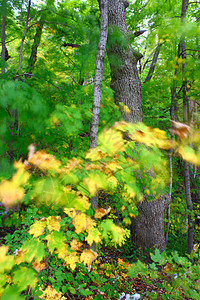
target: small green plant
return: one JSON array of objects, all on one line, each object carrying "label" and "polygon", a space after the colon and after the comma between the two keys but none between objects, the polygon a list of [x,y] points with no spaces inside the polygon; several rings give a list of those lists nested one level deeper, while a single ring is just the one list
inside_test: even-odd
[{"label": "small green plant", "polygon": [[[200,284],[199,280],[200,276],[200,269],[198,264],[194,265],[187,259],[189,258],[179,256],[177,252],[172,253],[171,255],[167,256],[165,252],[161,253],[156,249],[154,255],[152,252],[151,255],[152,262],[149,266],[139,261],[132,266],[129,271],[129,277],[135,278],[139,275],[146,283],[151,284],[155,279],[159,280],[157,283],[158,290],[154,291],[148,292],[150,299],[157,299],[158,295],[162,299],[183,299],[183,295],[184,296],[194,300],[200,299]],[[190,259],[194,258],[199,260],[200,256],[199,248],[195,250],[197,251],[191,254]],[[163,293],[158,292],[160,288]]]}]

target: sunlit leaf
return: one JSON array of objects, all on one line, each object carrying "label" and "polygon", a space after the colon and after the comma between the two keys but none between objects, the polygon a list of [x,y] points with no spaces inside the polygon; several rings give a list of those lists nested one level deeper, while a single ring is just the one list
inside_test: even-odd
[{"label": "sunlit leaf", "polygon": [[123,138],[122,133],[112,128],[110,129],[104,130],[100,135],[98,139],[98,143],[99,147],[104,153],[108,153],[109,155],[113,155],[119,152],[125,150],[124,145],[126,142]]},{"label": "sunlit leaf", "polygon": [[88,235],[85,239],[85,241],[87,241],[90,246],[91,246],[93,242],[98,243],[101,241],[101,234],[97,228],[90,228],[88,231],[87,229]]},{"label": "sunlit leaf", "polygon": [[6,270],[8,271],[8,270],[12,269],[12,268],[14,264],[14,255],[7,255],[7,252],[9,247],[7,246],[1,246],[0,249],[0,272],[3,273],[5,269]]},{"label": "sunlit leaf", "polygon": [[43,150],[41,150],[37,152],[33,154],[33,155],[28,161],[29,163],[34,165],[41,169],[46,170],[53,169],[58,171],[61,165],[61,163],[51,155],[47,153]]},{"label": "sunlit leaf", "polygon": [[200,154],[198,157],[196,154],[194,150],[190,147],[186,145],[185,146],[179,147],[177,151],[181,155],[183,159],[191,163],[192,164],[196,165],[200,165]]},{"label": "sunlit leaf", "polygon": [[47,218],[47,227],[50,232],[53,230],[59,231],[61,226],[60,221],[61,223],[61,217],[59,216],[51,216]]},{"label": "sunlit leaf", "polygon": [[45,263],[40,261],[37,259],[35,259],[32,263],[33,268],[39,273],[41,270],[45,269],[46,265]]},{"label": "sunlit leaf", "polygon": [[77,213],[79,214],[75,216],[72,222],[72,224],[73,224],[75,228],[75,232],[78,234],[85,230],[90,229],[88,228],[94,227],[95,223],[92,219],[85,214],[83,213]]},{"label": "sunlit leaf", "polygon": [[95,218],[101,218],[106,215],[111,211],[111,207],[107,208],[109,209],[97,208],[95,211]]},{"label": "sunlit leaf", "polygon": [[46,226],[46,219],[42,220],[36,221],[30,226],[30,228],[28,232],[32,235],[34,236],[32,237],[37,237],[43,234],[45,230]]},{"label": "sunlit leaf", "polygon": [[79,263],[80,262],[79,257],[76,252],[71,252],[73,253],[69,253],[71,254],[65,258],[65,260],[67,264],[67,266],[68,264],[73,271],[76,267],[76,263]]},{"label": "sunlit leaf", "polygon": [[98,257],[98,254],[94,251],[90,249],[84,249],[81,255],[80,259],[81,263],[82,261],[84,265],[88,266],[89,271],[91,269],[91,265],[94,260]]},{"label": "sunlit leaf", "polygon": [[19,286],[21,291],[27,289],[27,287],[31,287],[31,288],[35,287],[36,284],[38,280],[37,278],[37,274],[33,269],[25,267],[19,267],[14,273],[13,278],[13,282]]},{"label": "sunlit leaf", "polygon": [[78,251],[83,244],[82,243],[77,240],[79,239],[73,239],[70,244],[71,249],[75,251]]}]

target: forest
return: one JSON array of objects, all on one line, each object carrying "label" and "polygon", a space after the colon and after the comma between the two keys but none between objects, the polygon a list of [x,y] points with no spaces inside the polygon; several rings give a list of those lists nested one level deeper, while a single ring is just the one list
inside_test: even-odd
[{"label": "forest", "polygon": [[23,300],[46,299],[50,300],[113,299],[119,300],[156,299],[200,299],[200,80],[200,2],[196,0],[67,0],[0,0],[1,53],[0,66],[0,300]]}]

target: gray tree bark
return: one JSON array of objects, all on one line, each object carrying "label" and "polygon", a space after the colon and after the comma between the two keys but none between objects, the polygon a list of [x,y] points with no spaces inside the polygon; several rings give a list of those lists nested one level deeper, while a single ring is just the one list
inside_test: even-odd
[{"label": "gray tree bark", "polygon": [[[193,221],[191,215],[191,214],[193,210],[193,206],[191,194],[190,182],[189,163],[186,161],[184,161],[184,181],[186,198],[187,208],[189,213],[188,214],[188,254],[190,254],[193,249]],[[183,92],[183,122],[187,124],[189,123],[190,117],[189,113],[190,115],[189,103],[187,95],[187,81],[185,77],[186,65],[185,61],[182,66],[183,80],[182,88]],[[185,23],[187,10],[188,6],[188,0],[182,0],[182,5],[181,20],[183,24]],[[186,55],[185,38],[183,35],[181,38],[181,43],[182,59],[186,60]]]},{"label": "gray tree bark", "polygon": [[152,77],[155,69],[158,58],[162,45],[163,44],[158,44],[157,46],[154,54],[153,57],[149,70],[149,71],[146,78],[144,82],[145,83],[151,80]]},{"label": "gray tree bark", "polygon": [[[95,77],[94,82],[94,90],[93,101],[92,116],[90,130],[89,148],[95,148],[97,145],[97,140],[99,124],[99,120],[101,100],[102,87],[103,75],[103,67],[104,63],[105,51],[107,41],[108,29],[108,4],[107,0],[99,0],[99,4],[101,15],[100,35],[99,40],[96,57]],[[98,207],[98,202],[99,196],[98,191],[97,189],[96,194],[96,195],[91,198],[92,208],[95,209]]]},{"label": "gray tree bark", "polygon": [[22,64],[22,58],[23,46],[25,39],[28,28],[29,19],[31,4],[31,0],[29,0],[28,4],[27,15],[26,19],[26,23],[23,36],[20,46],[19,62],[18,70],[21,70]]},{"label": "gray tree bark", "polygon": [[[127,28],[125,16],[125,10],[129,3],[127,0],[108,0],[108,20],[110,28],[110,32],[109,34],[107,52],[110,63],[111,71],[111,88],[113,89],[115,98],[115,102],[118,106],[121,101],[130,108],[131,114],[126,114],[122,109],[122,115],[126,122],[141,122],[143,119],[142,109],[141,94],[141,83],[139,79],[137,67],[137,59],[134,51],[129,42],[130,33]],[[121,33],[124,41],[120,44],[118,39],[113,44],[112,40],[114,40],[115,30],[119,30]]]},{"label": "gray tree bark", "polygon": [[[1,36],[1,42],[2,46],[1,59],[5,61],[6,59],[6,43],[5,45],[6,33],[5,31],[6,27],[6,17],[4,14],[2,17],[2,21]],[[3,65],[1,69],[2,74],[5,74],[5,68]]]},{"label": "gray tree bark", "polygon": [[[108,0],[108,20],[110,28],[110,33],[108,37],[108,46],[107,51],[111,69],[111,88],[113,89],[116,103],[122,102],[127,105],[131,112],[131,114],[127,114],[122,111],[123,118],[128,122],[141,122],[143,118],[142,112],[141,91],[141,84],[138,76],[137,63],[137,59],[133,50],[129,42],[129,36],[130,34],[127,28],[125,16],[125,11],[129,4],[129,2],[125,0]],[[139,215],[135,218],[133,218],[131,227],[132,237],[135,243],[136,247],[140,247],[144,250],[147,248],[151,248],[154,246],[162,251],[165,250],[164,219],[164,212],[169,203],[168,196],[162,195],[159,200],[145,201],[138,205]],[[117,41],[113,43],[111,42],[114,40],[113,36],[116,29],[120,31],[125,42],[121,44]]]}]

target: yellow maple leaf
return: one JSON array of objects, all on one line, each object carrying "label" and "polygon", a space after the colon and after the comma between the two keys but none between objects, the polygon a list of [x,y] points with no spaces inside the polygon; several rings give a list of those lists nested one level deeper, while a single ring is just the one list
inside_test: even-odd
[{"label": "yellow maple leaf", "polygon": [[92,172],[94,173],[90,173],[88,177],[84,179],[84,183],[87,187],[91,195],[95,195],[97,190],[98,189],[102,189],[107,187],[108,185],[107,180],[107,176],[105,175],[106,174],[100,173]]},{"label": "yellow maple leaf", "polygon": [[26,252],[21,250],[20,248],[19,251],[16,253],[15,258],[15,263],[18,265],[25,261],[24,255]]},{"label": "yellow maple leaf", "polygon": [[82,243],[77,240],[79,239],[73,239],[70,244],[71,249],[75,251],[78,251],[83,244]]},{"label": "yellow maple leaf", "polygon": [[42,220],[35,221],[32,225],[31,225],[29,230],[28,232],[32,235],[33,235],[34,238],[39,236],[43,234],[45,230],[46,226],[46,219]]},{"label": "yellow maple leaf", "polygon": [[111,185],[112,186],[116,187],[118,184],[118,180],[115,178],[117,177],[111,176],[109,177],[108,177],[107,181],[108,179],[108,181]]},{"label": "yellow maple leaf", "polygon": [[183,147],[179,147],[178,151],[180,155],[181,155],[183,159],[191,163],[192,164],[196,165],[200,165],[200,161],[194,150],[190,147],[189,146],[185,146]]},{"label": "yellow maple leaf", "polygon": [[66,258],[65,256],[65,261],[67,264],[67,266],[68,264],[73,271],[76,267],[76,263],[79,263],[80,262],[79,257],[78,255],[77,257],[77,252],[73,252],[71,253]]},{"label": "yellow maple leaf", "polygon": [[58,171],[61,165],[61,162],[56,159],[55,158],[55,157],[47,153],[43,150],[40,150],[33,154],[33,155],[28,161],[28,163],[30,163],[38,167],[38,168],[46,170],[53,169]]},{"label": "yellow maple leaf", "polygon": [[10,207],[14,205],[14,204],[23,199],[24,195],[24,189],[21,187],[16,187],[16,185],[11,181],[3,181],[0,185],[0,198],[5,207]]},{"label": "yellow maple leaf", "polygon": [[68,245],[66,244],[65,243],[61,249],[58,250],[60,251],[56,250],[55,252],[58,256],[60,258],[64,260],[65,260],[66,257],[69,256],[69,252],[70,253],[68,249]]},{"label": "yellow maple leaf", "polygon": [[98,207],[95,211],[95,218],[99,218],[97,219],[101,218],[106,215],[111,211],[111,207],[107,208],[109,209],[99,208]]},{"label": "yellow maple leaf", "polygon": [[45,269],[46,265],[47,264],[43,263],[37,259],[35,259],[32,263],[33,268],[38,272],[39,272],[44,269]]},{"label": "yellow maple leaf", "polygon": [[123,108],[125,113],[129,115],[131,114],[131,112],[128,106],[126,105],[125,104]]},{"label": "yellow maple leaf", "polygon": [[59,231],[61,226],[60,221],[61,223],[61,217],[59,216],[51,216],[47,218],[47,227],[50,232],[53,230]]},{"label": "yellow maple leaf", "polygon": [[98,254],[94,251],[90,249],[84,249],[80,257],[80,261],[83,262],[84,265],[88,266],[89,271],[91,269],[91,265],[94,260],[98,257]]},{"label": "yellow maple leaf", "polygon": [[101,234],[97,228],[90,228],[88,231],[87,229],[88,235],[85,239],[85,241],[87,241],[90,246],[91,246],[93,242],[98,243],[101,241]]},{"label": "yellow maple leaf", "polygon": [[106,157],[107,155],[106,153],[102,152],[103,151],[97,148],[92,148],[92,150],[91,148],[87,154],[86,153],[86,158],[91,160],[92,161],[96,161]]},{"label": "yellow maple leaf", "polygon": [[45,299],[52,300],[61,300],[68,299],[64,297],[63,298],[62,293],[56,291],[52,286],[48,285],[46,289],[44,290],[43,291],[40,287],[40,289],[43,293],[42,298],[46,297],[45,298]]},{"label": "yellow maple leaf", "polygon": [[5,206],[8,207],[12,206],[17,202],[22,200],[24,196],[24,190],[22,186],[24,186],[28,180],[30,176],[26,170],[25,171],[25,166],[19,161],[14,164],[15,168],[17,168],[17,171],[9,181],[3,181],[0,185],[0,198]]},{"label": "yellow maple leaf", "polygon": [[122,133],[116,130],[114,129],[116,128],[109,128],[111,129],[104,130],[100,135],[98,139],[99,147],[104,153],[108,153],[109,155],[113,155],[121,151],[124,151],[125,140],[123,138]]},{"label": "yellow maple leaf", "polygon": [[77,215],[77,211],[73,208],[64,208],[64,212],[70,217],[73,218]]},{"label": "yellow maple leaf", "polygon": [[84,213],[78,213],[74,218],[72,222],[72,224],[73,224],[75,228],[75,232],[78,234],[85,230],[90,228],[93,227],[94,227],[95,223],[93,220]]},{"label": "yellow maple leaf", "polygon": [[6,246],[1,246],[0,249],[0,273],[3,273],[5,269],[6,270],[10,270],[13,267],[14,263],[14,255],[7,255],[8,249],[10,247]]}]

